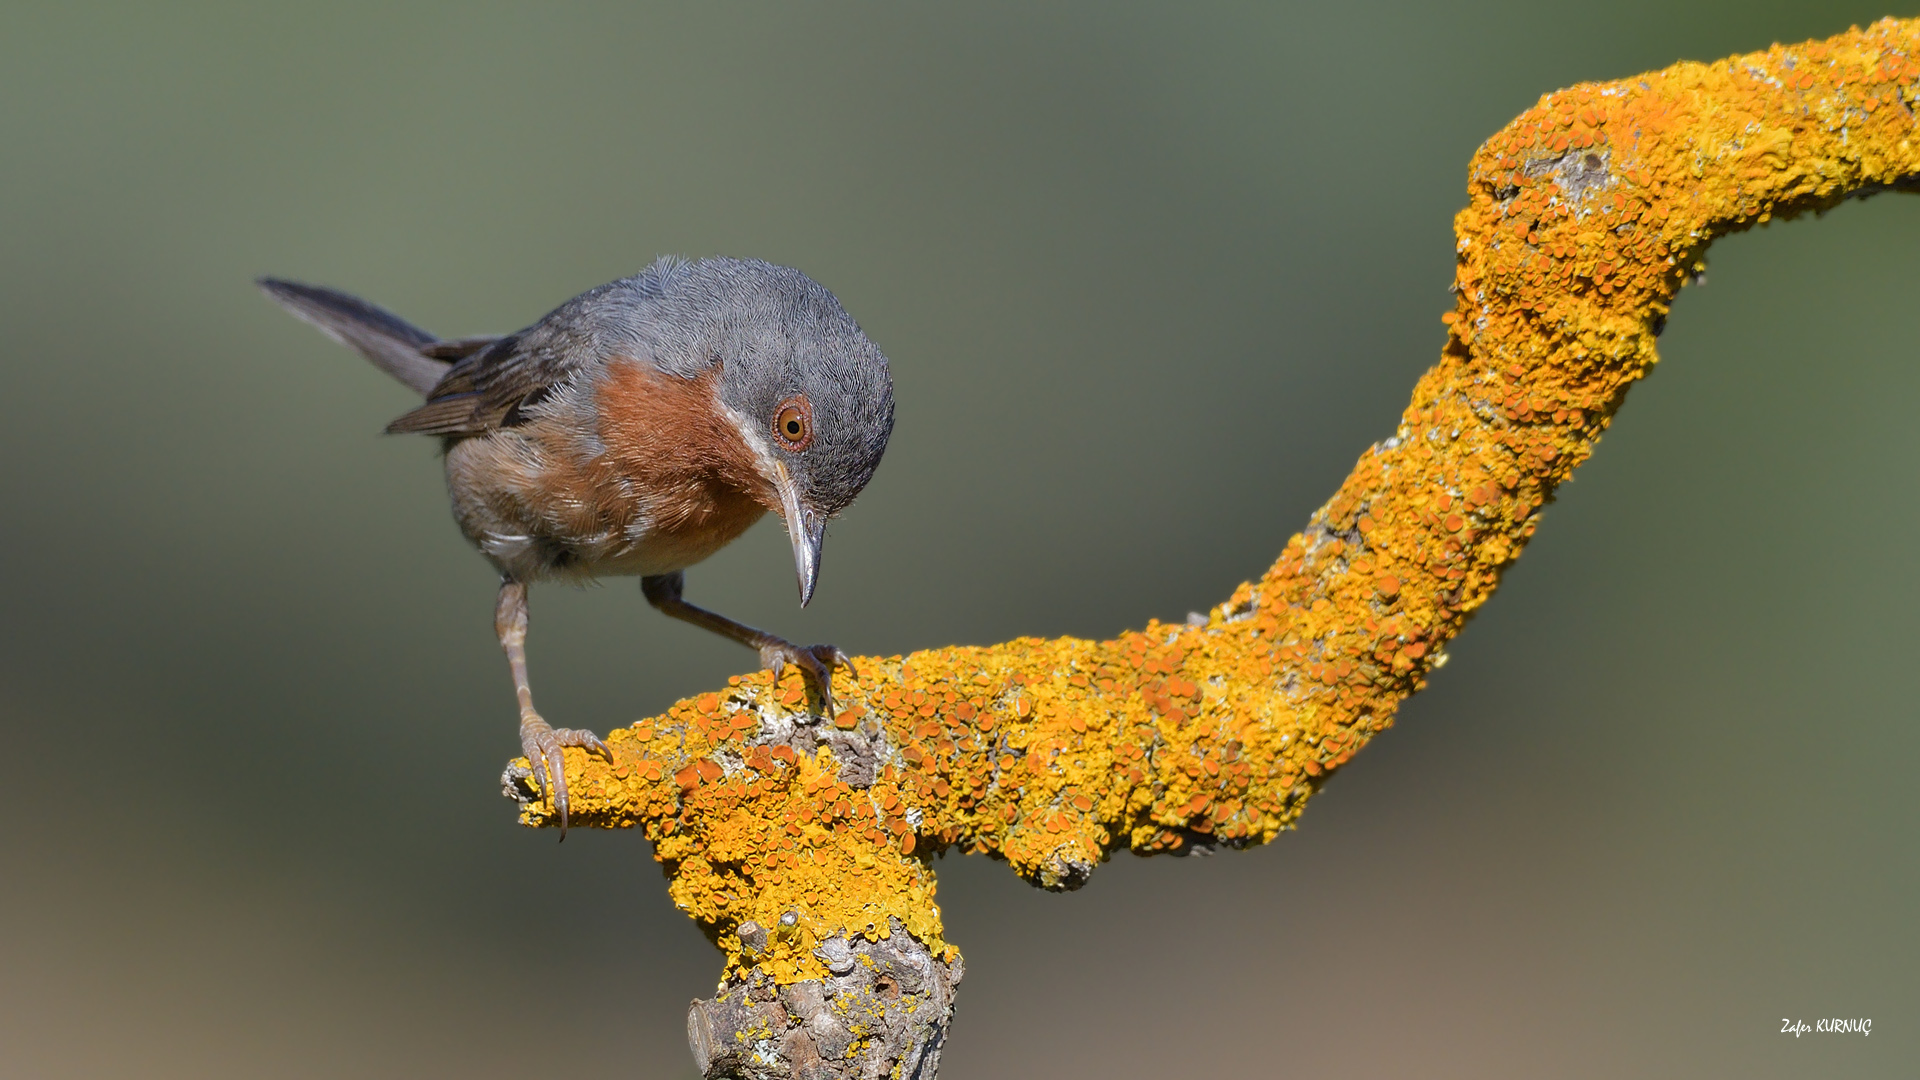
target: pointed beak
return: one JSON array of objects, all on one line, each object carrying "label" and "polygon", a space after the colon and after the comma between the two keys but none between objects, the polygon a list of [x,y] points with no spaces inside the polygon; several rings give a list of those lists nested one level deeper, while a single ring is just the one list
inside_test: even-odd
[{"label": "pointed beak", "polygon": [[803,506],[793,483],[783,465],[777,465],[777,486],[780,496],[782,513],[793,549],[801,603],[804,608],[810,601],[816,585],[826,524],[825,516]]}]

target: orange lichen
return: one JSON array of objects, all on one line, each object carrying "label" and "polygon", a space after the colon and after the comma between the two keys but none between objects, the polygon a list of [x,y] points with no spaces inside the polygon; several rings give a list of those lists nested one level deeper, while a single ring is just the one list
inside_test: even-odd
[{"label": "orange lichen", "polygon": [[[808,714],[798,675],[777,686],[761,674],[610,735],[613,763],[568,751],[573,823],[645,829],[682,908],[708,928],[736,973],[757,966],[782,983],[823,976],[817,943],[840,933],[887,936],[892,919],[939,954],[946,953],[928,857],[950,847],[1002,857],[1039,885],[1071,888],[1120,845],[1142,853],[1266,842],[1295,822],[1308,796],[1391,720],[1532,536],[1542,504],[1588,455],[1632,383],[1650,369],[1668,306],[1716,236],[1880,190],[1912,185],[1920,170],[1914,109],[1920,77],[1920,22],[1887,20],[1831,39],[1553,93],[1481,146],[1470,166],[1470,205],[1457,215],[1457,302],[1440,362],[1421,378],[1395,435],[1366,451],[1345,483],[1259,581],[1242,585],[1200,625],[1151,625],[1107,642],[1032,639],[858,661],[864,679],[835,681],[843,710],[832,725]],[[748,946],[733,932],[749,919],[770,930],[764,946]],[[527,803],[524,822],[554,824],[544,802]]]}]

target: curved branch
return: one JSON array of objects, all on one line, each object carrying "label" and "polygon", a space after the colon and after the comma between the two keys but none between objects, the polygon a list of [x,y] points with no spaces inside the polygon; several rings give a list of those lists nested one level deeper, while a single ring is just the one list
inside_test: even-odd
[{"label": "curved branch", "polygon": [[[673,897],[727,955],[724,992],[690,1018],[703,1070],[715,1075],[932,1074],[959,964],[942,931],[928,855],[949,846],[1000,857],[1043,888],[1075,888],[1117,847],[1146,854],[1264,843],[1291,826],[1318,785],[1385,727],[1532,537],[1541,507],[1590,452],[1632,383],[1650,370],[1669,305],[1715,237],[1879,191],[1913,186],[1920,175],[1920,20],[1886,21],[1830,39],[1552,93],[1485,143],[1470,162],[1469,205],[1457,215],[1457,301],[1440,361],[1421,378],[1393,436],[1375,445],[1261,579],[1241,586],[1200,625],[1154,624],[1108,641],[1020,639],[1002,645],[858,660],[864,680],[835,682],[844,710],[825,723],[800,680],[746,676],[609,736],[612,764],[568,751],[574,824],[643,828],[667,871]],[[508,771],[527,825],[553,824],[524,780],[524,761]]]}]

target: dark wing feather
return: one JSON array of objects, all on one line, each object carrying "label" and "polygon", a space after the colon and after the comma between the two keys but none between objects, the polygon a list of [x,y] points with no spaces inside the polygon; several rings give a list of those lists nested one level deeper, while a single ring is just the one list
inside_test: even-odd
[{"label": "dark wing feather", "polygon": [[464,359],[499,340],[502,335],[484,335],[444,341],[438,341],[423,347],[420,351],[425,355],[439,359],[453,361]]},{"label": "dark wing feather", "polygon": [[475,434],[485,430],[484,426],[477,427],[473,424],[479,395],[472,393],[460,393],[434,399],[392,421],[385,430],[389,434],[417,434],[455,436]]},{"label": "dark wing feather", "polygon": [[420,433],[456,437],[477,435],[506,426],[515,407],[530,397],[543,396],[582,369],[601,363],[601,351],[589,335],[576,332],[562,309],[531,328],[480,345],[450,368],[429,393],[427,403],[395,420],[386,430],[393,433]]}]

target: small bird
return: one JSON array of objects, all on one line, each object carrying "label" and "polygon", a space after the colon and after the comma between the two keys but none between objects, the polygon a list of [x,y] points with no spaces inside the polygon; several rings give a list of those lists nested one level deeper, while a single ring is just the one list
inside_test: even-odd
[{"label": "small bird", "polygon": [[256,282],[271,298],[427,398],[385,430],[441,437],[453,513],[463,534],[501,573],[494,625],[518,694],[521,746],[566,828],[568,808],[562,747],[609,753],[592,731],[552,728],[534,708],[527,671],[528,585],[637,574],[645,599],[662,612],[755,649],[776,678],[792,662],[813,682],[832,717],[831,668],[853,665],[834,645],[801,646],[685,601],[683,572],[739,536],[769,510],[783,518],[793,551],[803,608],[815,592],[826,523],[853,501],[877,468],[890,436],[894,411],[888,362],[829,291],[797,270],[752,260],[715,258],[691,262],[668,258],[639,274],[586,291],[517,333],[442,340],[367,302],[334,290],[265,277]]}]

